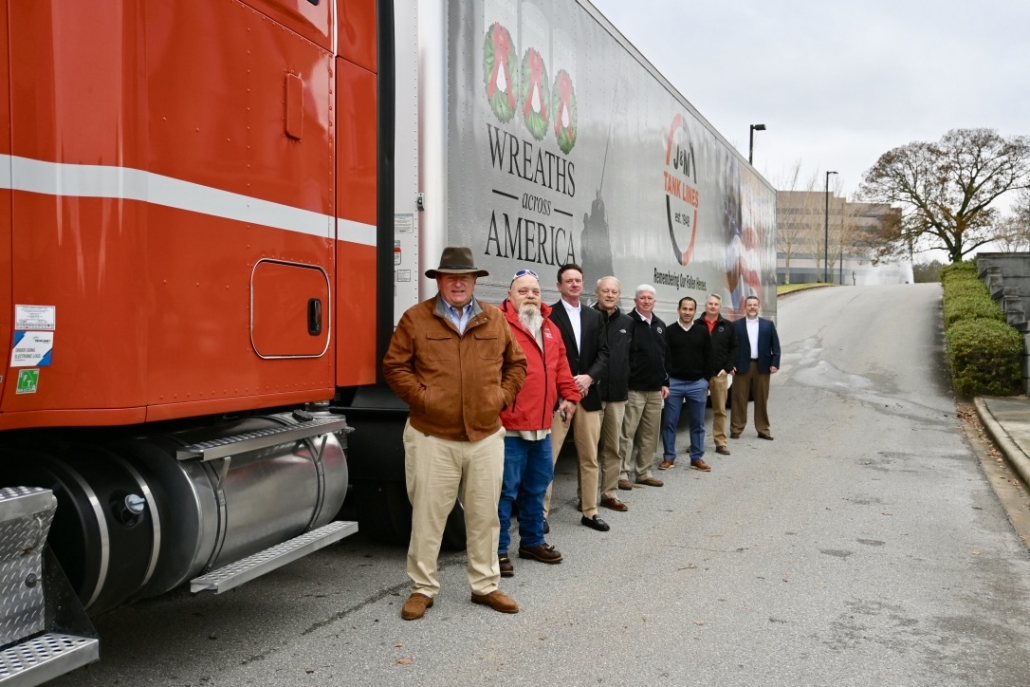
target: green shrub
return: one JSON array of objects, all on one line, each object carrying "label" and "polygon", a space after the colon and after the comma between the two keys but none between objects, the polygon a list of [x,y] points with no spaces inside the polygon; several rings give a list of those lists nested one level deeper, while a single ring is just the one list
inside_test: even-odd
[{"label": "green shrub", "polygon": [[941,283],[945,285],[953,279],[968,279],[970,278],[977,279],[977,269],[974,261],[963,261],[954,263],[941,268],[940,273],[940,277]]},{"label": "green shrub", "polygon": [[1020,393],[1021,379],[1020,359],[1023,352],[1023,343],[1021,335],[1002,320],[978,318],[957,321],[946,330],[948,354],[955,386],[960,393],[970,395],[1008,395]]},{"label": "green shrub", "polygon": [[953,297],[946,297],[943,302],[943,314],[946,329],[961,320],[975,319],[980,318],[1005,322],[1005,315],[994,301],[985,294],[979,295],[961,295]]},{"label": "green shrub", "polygon": [[990,295],[987,287],[980,279],[952,279],[943,289],[943,293],[945,300],[953,297],[975,295],[990,299]]}]

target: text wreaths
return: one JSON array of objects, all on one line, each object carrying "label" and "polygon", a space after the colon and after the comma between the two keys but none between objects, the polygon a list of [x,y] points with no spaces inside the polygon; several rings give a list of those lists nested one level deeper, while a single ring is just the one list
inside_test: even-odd
[{"label": "text wreaths", "polygon": [[[508,212],[500,212],[500,222],[495,209],[491,213],[485,254],[522,261],[558,265],[576,262],[574,240],[570,231],[559,225],[545,223],[521,216],[515,217],[514,226]],[[573,162],[487,123],[492,168],[572,198],[575,194],[575,166]],[[529,193],[522,193],[521,208],[549,217],[552,211],[571,218],[573,214],[553,208],[551,201]],[[495,189],[494,194],[516,200],[521,197]]]}]

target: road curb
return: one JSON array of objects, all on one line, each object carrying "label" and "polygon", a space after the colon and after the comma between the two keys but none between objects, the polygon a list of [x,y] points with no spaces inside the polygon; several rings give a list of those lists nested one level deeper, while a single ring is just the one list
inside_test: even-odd
[{"label": "road curb", "polygon": [[985,429],[1001,450],[1009,464],[1019,475],[1025,484],[1030,485],[1030,457],[1020,448],[996,419],[981,397],[974,397],[974,403],[979,417]]}]

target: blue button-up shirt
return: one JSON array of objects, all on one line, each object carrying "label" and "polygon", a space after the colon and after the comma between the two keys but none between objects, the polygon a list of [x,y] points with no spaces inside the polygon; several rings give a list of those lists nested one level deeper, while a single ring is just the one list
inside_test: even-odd
[{"label": "blue button-up shirt", "polygon": [[458,329],[459,333],[463,334],[466,327],[472,316],[472,300],[459,313],[458,309],[441,299],[443,303],[445,313],[447,317]]}]

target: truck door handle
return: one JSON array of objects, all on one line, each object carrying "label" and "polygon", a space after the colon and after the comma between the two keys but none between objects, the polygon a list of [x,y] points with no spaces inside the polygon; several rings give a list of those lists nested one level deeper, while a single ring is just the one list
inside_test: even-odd
[{"label": "truck door handle", "polygon": [[320,299],[316,298],[312,298],[308,300],[307,309],[307,323],[309,335],[317,336],[322,333],[322,304]]}]

